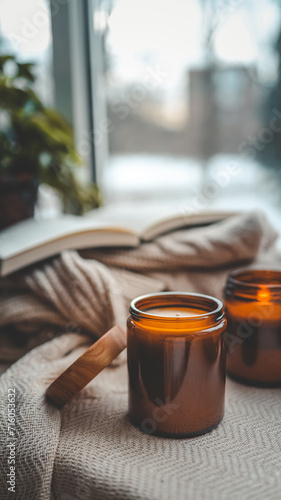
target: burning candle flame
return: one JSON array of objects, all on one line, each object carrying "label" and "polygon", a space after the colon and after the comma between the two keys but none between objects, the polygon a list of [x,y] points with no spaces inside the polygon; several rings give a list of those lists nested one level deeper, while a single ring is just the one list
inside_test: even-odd
[{"label": "burning candle flame", "polygon": [[270,291],[268,289],[264,288],[264,289],[259,290],[257,294],[257,300],[260,302],[269,302],[271,298]]}]

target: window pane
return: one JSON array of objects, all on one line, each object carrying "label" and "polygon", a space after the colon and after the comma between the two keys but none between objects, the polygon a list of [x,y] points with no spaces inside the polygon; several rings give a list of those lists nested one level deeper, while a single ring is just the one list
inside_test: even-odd
[{"label": "window pane", "polygon": [[52,57],[51,50],[52,46],[51,19],[49,4],[49,0],[0,0],[0,54],[14,53],[22,62],[34,62],[36,74],[36,89],[45,103],[48,104],[53,104],[53,84],[51,67]]},{"label": "window pane", "polygon": [[[161,196],[166,192],[175,197],[180,193],[190,199],[197,192],[206,193],[202,208],[229,203],[241,209],[240,197],[246,207],[257,203],[256,191],[253,187],[253,179],[259,182],[263,197],[272,197],[272,175],[258,165],[259,154],[268,139],[263,129],[267,127],[266,109],[269,94],[278,80],[280,56],[274,45],[279,35],[281,23],[281,12],[279,3],[272,0],[224,0],[177,0],[171,2],[160,0],[115,0],[110,4],[104,1],[97,15],[104,31],[104,78],[107,100],[110,160],[105,176],[105,185],[110,199],[124,197],[142,198],[150,193]],[[233,162],[240,167],[231,169]]]}]

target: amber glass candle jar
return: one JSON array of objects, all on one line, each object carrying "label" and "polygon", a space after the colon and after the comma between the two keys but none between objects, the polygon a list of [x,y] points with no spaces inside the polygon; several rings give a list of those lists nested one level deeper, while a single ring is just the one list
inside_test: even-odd
[{"label": "amber glass candle jar", "polygon": [[227,372],[229,376],[243,383],[264,387],[281,387],[281,271],[254,269],[247,270],[238,270],[231,273],[228,278],[225,290],[225,305],[228,324],[226,341],[227,347]]},{"label": "amber glass candle jar", "polygon": [[132,301],[127,325],[128,329],[127,337],[129,382],[129,415],[133,423],[146,433],[172,437],[187,437],[203,434],[218,425],[224,413],[225,375],[225,342],[223,334],[226,326],[222,301],[205,295],[171,292],[141,296]]}]

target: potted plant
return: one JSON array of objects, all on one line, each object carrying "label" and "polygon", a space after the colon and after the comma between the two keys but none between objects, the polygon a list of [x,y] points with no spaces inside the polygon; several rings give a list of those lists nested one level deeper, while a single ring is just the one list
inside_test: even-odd
[{"label": "potted plant", "polygon": [[85,186],[78,180],[75,172],[77,166],[81,164],[81,159],[76,150],[74,140],[73,129],[69,124],[56,110],[46,107],[33,89],[34,75],[32,71],[33,63],[19,63],[13,55],[0,56],[0,229],[33,215],[37,193],[38,183],[45,183],[56,189],[61,195],[65,212],[80,214],[99,205],[99,194],[96,184]]}]

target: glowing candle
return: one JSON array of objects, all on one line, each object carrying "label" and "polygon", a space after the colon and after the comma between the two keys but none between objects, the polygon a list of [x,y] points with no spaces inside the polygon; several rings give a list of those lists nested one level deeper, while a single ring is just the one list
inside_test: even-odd
[{"label": "glowing candle", "polygon": [[222,303],[218,300],[204,295],[175,292],[149,295],[137,298],[131,304],[127,327],[129,386],[129,415],[134,424],[146,433],[180,437],[203,434],[218,425],[223,416],[224,410],[225,375],[225,344],[223,336],[226,325]]},{"label": "glowing candle", "polygon": [[233,378],[246,384],[269,387],[281,386],[281,271],[254,269],[234,271],[228,278],[225,290],[225,304],[228,323],[227,334],[227,372]]}]

